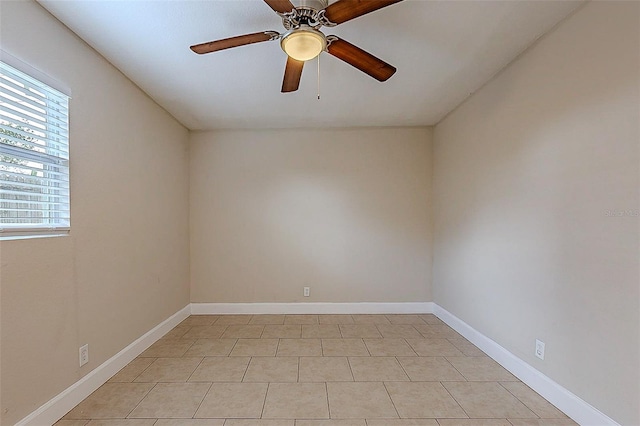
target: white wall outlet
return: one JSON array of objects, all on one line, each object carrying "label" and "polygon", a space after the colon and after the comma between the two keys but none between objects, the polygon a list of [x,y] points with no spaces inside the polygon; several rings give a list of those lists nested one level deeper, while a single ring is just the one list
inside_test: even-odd
[{"label": "white wall outlet", "polygon": [[89,351],[88,344],[85,344],[85,345],[79,348],[79,363],[81,367],[89,362]]},{"label": "white wall outlet", "polygon": [[545,343],[537,339],[536,338],[535,355],[540,359],[544,360],[545,352]]},{"label": "white wall outlet", "polygon": [[303,296],[305,297],[309,297],[310,295],[310,287],[304,287],[303,290]]}]

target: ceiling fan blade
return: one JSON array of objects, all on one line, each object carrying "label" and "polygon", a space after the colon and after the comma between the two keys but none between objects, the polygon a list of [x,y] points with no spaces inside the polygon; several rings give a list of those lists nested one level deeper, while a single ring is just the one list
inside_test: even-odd
[{"label": "ceiling fan blade", "polygon": [[403,0],[339,0],[324,9],[324,15],[332,24],[339,24],[377,10],[401,1]]},{"label": "ceiling fan blade", "polygon": [[290,12],[294,9],[294,5],[289,1],[291,0],[264,0],[267,5],[268,5],[275,11],[282,14]]},{"label": "ceiling fan blade", "polygon": [[331,41],[327,48],[328,53],[344,61],[374,78],[382,82],[387,80],[396,72],[396,68],[376,57],[352,44],[335,36],[330,36],[327,38]]},{"label": "ceiling fan blade", "polygon": [[282,93],[291,92],[298,90],[299,85],[302,72],[304,64],[304,61],[299,61],[294,59],[288,56],[281,91]]},{"label": "ceiling fan blade", "polygon": [[197,54],[204,54],[226,49],[266,41],[273,40],[279,37],[279,33],[272,31],[261,32],[243,35],[194,45],[189,48]]}]

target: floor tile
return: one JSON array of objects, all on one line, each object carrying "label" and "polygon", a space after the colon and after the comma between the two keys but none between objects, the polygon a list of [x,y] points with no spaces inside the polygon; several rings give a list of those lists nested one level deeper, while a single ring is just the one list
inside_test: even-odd
[{"label": "floor tile", "polygon": [[507,419],[438,419],[439,426],[512,426]]},{"label": "floor tile", "polygon": [[179,326],[207,326],[211,325],[218,319],[218,315],[191,315],[179,324]]},{"label": "floor tile", "polygon": [[213,383],[210,389],[196,413],[194,418],[260,418],[268,386],[266,383]]},{"label": "floor tile", "polygon": [[186,339],[180,340],[165,340],[161,339],[153,344],[140,355],[140,357],[182,357],[193,344],[195,340]]},{"label": "floor tile", "polygon": [[468,417],[460,406],[439,382],[411,382],[407,383],[393,382],[386,382],[385,385],[398,412],[401,418],[464,418]]},{"label": "floor tile", "polygon": [[318,315],[285,315],[285,320],[284,324],[319,324]]},{"label": "floor tile", "polygon": [[415,328],[426,338],[461,338],[463,337],[454,330],[446,325],[431,325],[425,324],[421,325],[415,324]]},{"label": "floor tile", "polygon": [[161,339],[169,340],[174,339],[178,339],[182,338],[187,331],[190,330],[191,326],[187,325],[179,325],[174,328],[161,337],[163,338]]},{"label": "floor tile", "polygon": [[323,356],[369,356],[369,353],[362,339],[322,339]]},{"label": "floor tile", "polygon": [[248,324],[271,325],[280,325],[284,324],[285,315],[274,315],[269,314],[265,315],[254,315]]},{"label": "floor tile", "polygon": [[206,357],[196,369],[188,380],[190,382],[241,382],[248,366],[250,359],[249,357]]},{"label": "floor tile", "polygon": [[98,389],[74,408],[63,418],[68,419],[93,419],[116,418],[125,418],[138,404],[154,386],[154,384],[148,383],[106,383]]},{"label": "floor tile", "polygon": [[385,315],[388,320],[389,320],[391,324],[415,324],[423,325],[427,324],[421,319],[420,315],[416,314],[396,314],[394,315]]},{"label": "floor tile", "polygon": [[438,426],[438,422],[434,419],[384,419],[386,420],[378,419],[367,419],[367,426]]},{"label": "floor tile", "polygon": [[196,411],[210,387],[210,383],[158,383],[145,397],[129,416],[132,418],[191,418]]},{"label": "floor tile", "polygon": [[339,326],[336,324],[306,324],[302,326],[302,338],[341,338],[342,336],[340,332]]},{"label": "floor tile", "polygon": [[445,323],[436,316],[437,315],[431,314],[419,314],[418,316],[425,322],[428,324],[435,325],[444,325]]},{"label": "floor tile", "polygon": [[374,324],[354,324],[352,325],[340,325],[340,331],[343,338],[382,338],[382,336]]},{"label": "floor tile", "polygon": [[416,330],[413,325],[407,324],[402,325],[394,324],[378,324],[377,327],[380,332],[384,338],[395,338],[416,339],[424,337]]},{"label": "floor tile", "polygon": [[301,338],[301,325],[265,325],[261,338]]},{"label": "floor tile", "polygon": [[226,419],[158,419],[154,426],[223,426]]},{"label": "floor tile", "polygon": [[445,382],[443,384],[446,388],[471,418],[534,418],[537,416],[510,393],[499,384],[495,382]]},{"label": "floor tile", "polygon": [[455,357],[447,356],[447,358],[460,373],[469,381],[518,381],[518,379],[492,359],[487,357]]},{"label": "floor tile", "polygon": [[354,321],[351,315],[319,315],[319,324],[353,324]]},{"label": "floor tile", "polygon": [[222,356],[228,356],[238,339],[198,339],[187,351],[183,356],[188,357]]},{"label": "floor tile", "polygon": [[275,356],[278,344],[278,339],[239,339],[230,354],[230,356]]},{"label": "floor tile", "polygon": [[417,356],[414,350],[408,345],[404,339],[393,339],[383,338],[381,339],[364,339],[364,342],[371,356]]},{"label": "floor tile", "polygon": [[217,326],[238,325],[244,325],[248,324],[252,319],[252,315],[220,315],[218,319],[213,324]]},{"label": "floor tile", "polygon": [[280,339],[280,343],[278,343],[278,350],[276,353],[277,356],[322,356],[322,344],[320,343],[320,339]]},{"label": "floor tile", "polygon": [[353,375],[355,381],[409,381],[409,379],[395,357],[349,357],[348,359]]},{"label": "floor tile", "polygon": [[412,381],[465,381],[465,379],[444,357],[399,357],[398,360],[404,370]]},{"label": "floor tile", "polygon": [[563,412],[559,410],[549,402],[522,382],[502,382],[501,385],[522,402],[540,418],[566,418],[567,416]]},{"label": "floor tile", "polygon": [[316,419],[329,418],[326,389],[325,384],[319,383],[270,383],[269,386],[264,407],[263,418],[289,418]]},{"label": "floor tile", "polygon": [[68,413],[56,426],[442,426],[567,426],[575,423],[433,314],[357,315],[197,315],[188,317],[116,374],[104,385]]},{"label": "floor tile", "polygon": [[419,339],[407,339],[407,342],[419,356],[463,356],[463,353],[458,350],[452,343],[445,339],[426,339],[423,338]]},{"label": "floor tile", "polygon": [[138,375],[139,375],[148,367],[155,361],[155,358],[136,358],[112,377],[108,382],[133,382]]},{"label": "floor tile", "polygon": [[301,357],[299,360],[299,382],[320,382],[343,381],[353,381],[352,373],[348,361],[346,357]]},{"label": "floor tile", "polygon": [[327,386],[331,418],[397,418],[398,415],[390,398],[382,382],[361,382],[357,383],[339,382],[328,382]]},{"label": "floor tile", "polygon": [[85,426],[154,426],[157,419],[103,419],[101,420],[92,420]]},{"label": "floor tile", "polygon": [[224,332],[227,326],[213,325],[211,326],[194,326],[181,337],[184,339],[191,339],[216,338],[220,338]]},{"label": "floor tile", "polygon": [[224,332],[221,337],[224,338],[260,338],[262,334],[264,327],[263,325],[229,325]]},{"label": "floor tile", "polygon": [[184,358],[158,358],[143,372],[133,381],[138,382],[186,382],[190,376],[203,359],[202,357],[194,358]]},{"label": "floor tile", "polygon": [[358,314],[359,315],[351,315],[353,320],[357,324],[390,324],[389,320],[383,315]]},{"label": "floor tile", "polygon": [[488,356],[484,352],[467,340],[463,338],[448,338],[447,340],[451,343],[466,356]]},{"label": "floor tile", "polygon": [[572,420],[568,418],[564,419],[511,419],[510,417],[509,422],[514,426],[573,426],[578,424]]},{"label": "floor tile", "polygon": [[260,382],[264,383],[269,382],[297,382],[298,378],[298,357],[253,357],[250,362],[242,382]]},{"label": "floor tile", "polygon": [[227,426],[295,426],[295,420],[289,419],[268,419],[270,420],[262,419],[227,419],[224,425]]}]

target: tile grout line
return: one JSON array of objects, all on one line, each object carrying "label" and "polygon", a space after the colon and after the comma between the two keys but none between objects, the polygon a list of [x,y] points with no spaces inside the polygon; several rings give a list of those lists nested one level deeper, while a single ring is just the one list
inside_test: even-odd
[{"label": "tile grout line", "polygon": [[[534,414],[535,414],[538,419],[542,419],[542,417],[540,416],[530,407],[516,395],[504,386],[500,381],[496,381],[497,384],[504,389],[521,403],[527,408]],[[523,383],[519,381],[520,382],[510,382],[513,383]]]},{"label": "tile grout line", "polygon": [[[202,364],[203,363],[206,356],[203,356],[201,360],[196,367],[189,375],[189,376],[185,382],[185,383],[189,383],[189,381],[195,372]],[[180,358],[186,358],[184,356]]]},{"label": "tile grout line", "polygon": [[131,417],[129,417],[132,413],[142,402],[158,384],[157,381],[144,395],[141,399],[136,405],[124,418],[124,419],[128,419]]},{"label": "tile grout line", "polygon": [[[267,389],[266,389],[262,408],[259,419],[263,419],[265,407],[266,407],[266,400],[269,390],[270,384],[272,383],[268,382],[267,383]],[[226,424],[226,419],[225,422]]]},{"label": "tile grout line", "polygon": [[460,407],[467,417],[467,418],[471,418],[467,412],[462,406],[459,402],[451,393],[441,381],[439,382],[438,382],[441,386],[441,387],[445,389],[445,390],[456,403]]},{"label": "tile grout line", "polygon": [[448,358],[447,356],[442,356],[442,358],[443,358],[458,372],[465,380],[463,381],[468,382],[469,382],[469,379],[457,368],[455,366]]},{"label": "tile grout line", "polygon": [[211,390],[211,389],[213,386],[213,382],[211,382],[207,390],[204,394],[198,405],[191,418],[194,419],[203,402],[204,402],[204,400]]},{"label": "tile grout line", "polygon": [[390,401],[391,401],[395,411],[397,415],[398,420],[399,419],[403,418],[400,415],[398,410],[390,394],[386,385],[386,382],[383,381],[382,383],[386,393],[387,393],[388,396]]}]

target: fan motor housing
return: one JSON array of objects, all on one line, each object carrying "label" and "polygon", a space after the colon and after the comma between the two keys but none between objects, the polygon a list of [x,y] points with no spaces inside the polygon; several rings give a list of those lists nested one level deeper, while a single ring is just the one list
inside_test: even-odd
[{"label": "fan motor housing", "polygon": [[300,7],[301,8],[306,8],[313,9],[319,11],[327,7],[328,5],[328,0],[294,0],[292,2],[296,8]]}]

